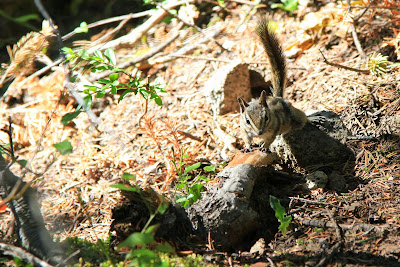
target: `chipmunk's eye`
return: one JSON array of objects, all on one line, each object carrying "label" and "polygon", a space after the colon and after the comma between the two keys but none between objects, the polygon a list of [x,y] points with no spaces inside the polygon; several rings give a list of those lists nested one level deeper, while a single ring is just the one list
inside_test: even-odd
[{"label": "chipmunk's eye", "polygon": [[246,119],[246,124],[249,125],[251,124],[249,119],[247,117]]}]

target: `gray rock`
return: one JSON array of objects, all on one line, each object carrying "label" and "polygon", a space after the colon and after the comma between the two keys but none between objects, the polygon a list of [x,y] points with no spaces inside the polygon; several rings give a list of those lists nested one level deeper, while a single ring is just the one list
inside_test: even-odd
[{"label": "gray rock", "polygon": [[305,177],[306,181],[307,188],[311,190],[313,190],[319,188],[325,188],[328,182],[328,177],[324,172],[320,171],[316,171],[310,174]]},{"label": "gray rock", "polygon": [[308,116],[309,122],[300,130],[290,132],[283,136],[279,136],[270,147],[271,151],[276,152],[284,162],[295,167],[296,165],[305,168],[317,165],[329,165],[346,162],[354,158],[352,151],[344,144],[347,136],[348,132],[338,115],[330,111],[320,111]]}]

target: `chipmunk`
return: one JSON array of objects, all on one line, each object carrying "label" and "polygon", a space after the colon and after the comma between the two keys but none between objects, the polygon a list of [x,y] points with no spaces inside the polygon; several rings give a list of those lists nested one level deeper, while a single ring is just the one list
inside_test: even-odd
[{"label": "chipmunk", "polygon": [[307,123],[307,118],[304,112],[294,107],[286,100],[282,98],[287,79],[286,72],[286,65],[281,46],[276,36],[270,27],[270,21],[264,18],[259,21],[257,29],[257,33],[263,45],[268,57],[271,66],[272,76],[273,96],[268,96],[264,90],[259,99],[248,103],[238,96],[238,100],[240,107],[240,125],[243,139],[245,143],[245,149],[251,150],[251,142],[254,136],[263,140],[263,147],[267,150],[278,134],[285,134],[292,130],[301,129]]}]

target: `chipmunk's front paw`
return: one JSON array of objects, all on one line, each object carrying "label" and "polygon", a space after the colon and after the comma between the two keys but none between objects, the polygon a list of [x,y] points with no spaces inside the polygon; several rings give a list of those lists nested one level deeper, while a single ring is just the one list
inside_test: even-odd
[{"label": "chipmunk's front paw", "polygon": [[252,145],[244,147],[241,151],[243,153],[248,153],[252,151],[253,150],[253,146]]},{"label": "chipmunk's front paw", "polygon": [[260,151],[264,153],[269,153],[272,152],[268,149],[270,148],[267,148],[263,146],[261,148],[260,146]]}]

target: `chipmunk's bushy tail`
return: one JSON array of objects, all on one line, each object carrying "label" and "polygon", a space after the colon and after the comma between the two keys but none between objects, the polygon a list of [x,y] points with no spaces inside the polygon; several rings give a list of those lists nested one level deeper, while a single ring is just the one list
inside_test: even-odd
[{"label": "chipmunk's bushy tail", "polygon": [[272,74],[273,96],[279,97],[283,97],[283,91],[286,85],[287,76],[286,69],[286,62],[283,53],[282,48],[275,34],[271,28],[271,23],[265,16],[259,19],[257,30],[257,34],[261,40],[270,62]]}]

